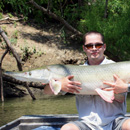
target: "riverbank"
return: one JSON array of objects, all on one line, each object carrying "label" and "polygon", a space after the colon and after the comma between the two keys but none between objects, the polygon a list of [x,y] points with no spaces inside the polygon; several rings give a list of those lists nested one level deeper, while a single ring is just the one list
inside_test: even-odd
[{"label": "riverbank", "polygon": [[[53,23],[45,22],[41,25],[34,23],[31,19],[26,22],[22,21],[15,22],[11,22],[7,20],[0,23],[2,28],[7,35],[9,40],[10,40],[13,47],[20,56],[21,59],[23,64],[23,70],[35,69],[44,65],[57,64],[82,64],[84,61],[86,57],[82,50],[82,43],[78,43],[78,40],[74,39],[70,39],[71,34],[72,35],[69,31],[65,30],[63,26],[58,23]],[[15,58],[14,58],[11,53],[7,54],[3,61],[2,69],[12,71],[16,71],[18,70]],[[2,38],[0,38],[1,40],[0,53],[0,58],[4,52],[6,47],[5,45],[6,45]],[[4,15],[5,19],[8,15]],[[19,18],[15,17],[13,18],[17,19]]]},{"label": "riverbank", "polygon": [[[29,70],[38,68],[46,65],[57,64],[81,64],[85,62],[86,56],[83,52],[82,49],[82,44],[77,42],[79,41],[75,39],[71,39],[70,36],[72,35],[70,31],[65,30],[63,26],[59,23],[53,23],[45,22],[44,21],[42,25],[40,24],[34,23],[32,19],[27,20],[26,22],[22,21],[11,21],[7,20],[0,22],[1,27],[6,34],[13,47],[19,56],[22,61],[22,65],[23,71],[27,71]],[[5,57],[2,63],[2,69],[6,71],[18,71],[17,64],[16,60],[11,53],[10,51]],[[4,84],[4,92],[5,97],[15,97],[15,95],[22,96],[24,95],[24,93],[28,94],[24,88],[17,86],[16,90],[15,88],[12,84],[6,85],[8,84]],[[6,44],[2,38],[1,36],[0,38],[1,42],[0,49],[0,56],[1,58],[6,49]],[[14,15],[12,19],[19,19],[16,17]],[[6,15],[5,13],[4,18],[8,17],[7,13]],[[8,85],[8,87],[5,91],[5,89]]]}]

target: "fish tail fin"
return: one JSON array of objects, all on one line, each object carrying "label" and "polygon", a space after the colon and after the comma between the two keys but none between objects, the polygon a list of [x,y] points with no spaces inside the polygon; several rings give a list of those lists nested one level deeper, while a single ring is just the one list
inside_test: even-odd
[{"label": "fish tail fin", "polygon": [[119,93],[121,94],[115,94],[115,101],[122,103],[125,101],[125,97],[124,93]]},{"label": "fish tail fin", "polygon": [[114,97],[114,91],[113,90],[111,91],[105,91],[99,88],[95,89],[99,96],[100,94],[101,98],[105,100],[106,102],[113,103]]}]

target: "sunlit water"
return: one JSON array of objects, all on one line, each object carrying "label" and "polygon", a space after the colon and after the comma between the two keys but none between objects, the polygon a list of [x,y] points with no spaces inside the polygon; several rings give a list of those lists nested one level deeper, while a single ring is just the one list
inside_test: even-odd
[{"label": "sunlit water", "polygon": [[[3,105],[0,101],[0,126],[1,126],[20,117],[24,115],[31,115],[56,114],[77,114],[77,112],[75,102],[75,97],[74,95],[56,96],[38,95],[40,96],[36,96],[37,98],[38,99],[34,101],[29,97],[31,96],[27,96],[22,98],[15,98],[5,99],[5,101]],[[127,112],[130,112],[130,94],[127,99]]]}]

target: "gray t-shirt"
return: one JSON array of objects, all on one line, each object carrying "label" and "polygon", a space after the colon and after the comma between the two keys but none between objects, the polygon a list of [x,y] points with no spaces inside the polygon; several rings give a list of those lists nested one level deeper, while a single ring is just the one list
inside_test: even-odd
[{"label": "gray t-shirt", "polygon": [[[113,120],[118,117],[120,116],[124,116],[126,112],[126,100],[123,103],[120,103],[116,101],[112,102],[114,103],[109,103],[103,100],[100,96],[96,95],[76,95],[76,101],[77,109],[79,114],[79,118],[85,123],[93,130],[108,130],[112,129]],[[111,60],[109,60],[105,58],[101,64],[101,65],[104,64],[115,63]],[[127,93],[126,92],[125,95],[125,100],[127,95]],[[88,65],[87,61],[84,65]]]}]

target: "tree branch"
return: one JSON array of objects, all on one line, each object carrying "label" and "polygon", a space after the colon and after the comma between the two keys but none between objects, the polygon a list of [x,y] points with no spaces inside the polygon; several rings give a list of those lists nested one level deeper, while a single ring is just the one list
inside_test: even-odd
[{"label": "tree branch", "polygon": [[17,19],[13,19],[9,17],[5,17],[7,18],[0,19],[0,22],[7,20],[14,21],[18,21],[23,20],[23,18]]},{"label": "tree branch", "polygon": [[8,47],[11,51],[13,54],[13,55],[15,58],[17,62],[17,64],[19,71],[22,71],[22,64],[20,58],[16,52],[15,49],[14,50],[10,42],[7,37],[7,36],[1,28],[0,26],[0,35],[2,36]]},{"label": "tree branch", "polygon": [[44,89],[45,85],[44,85],[40,82],[25,82],[18,80],[17,80],[14,78],[5,74],[3,74],[3,81],[10,82],[18,85],[22,85],[26,87],[28,86],[33,88]]},{"label": "tree branch", "polygon": [[106,19],[108,15],[107,10],[108,4],[108,0],[106,0],[105,7],[104,19],[105,17]]},{"label": "tree branch", "polygon": [[40,10],[44,13],[59,21],[64,25],[65,25],[66,28],[75,33],[75,35],[82,36],[83,34],[79,31],[77,30],[69,24],[66,22],[68,21],[66,21],[62,18],[58,16],[50,11],[46,11],[48,10],[46,9],[45,8],[38,5],[34,0],[30,0],[29,2],[36,8]]}]

